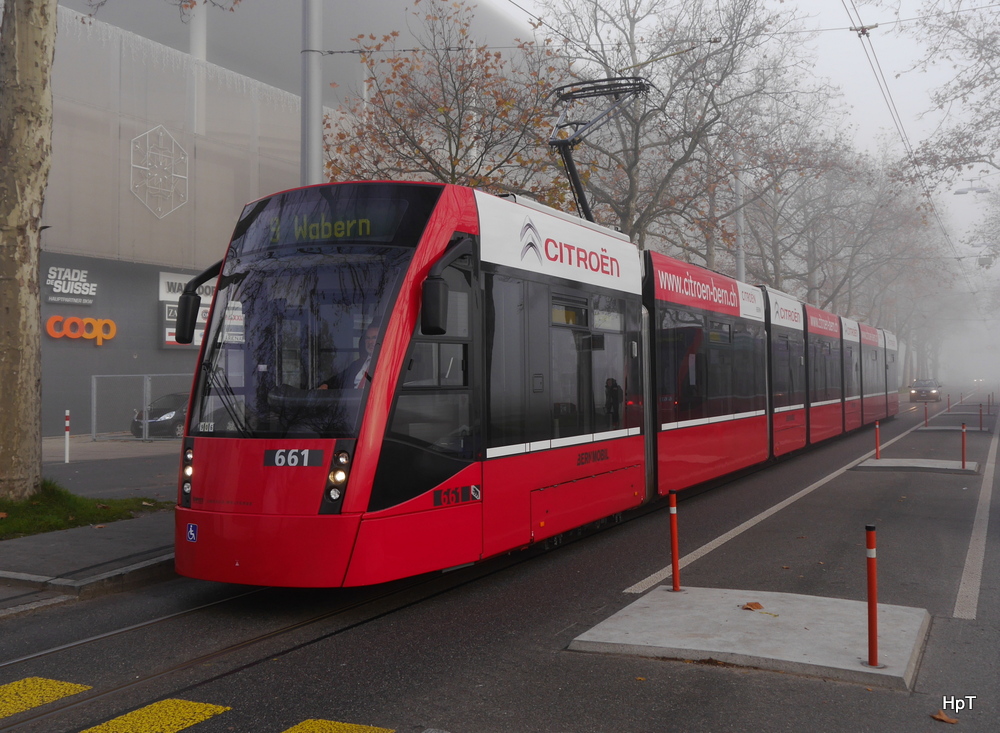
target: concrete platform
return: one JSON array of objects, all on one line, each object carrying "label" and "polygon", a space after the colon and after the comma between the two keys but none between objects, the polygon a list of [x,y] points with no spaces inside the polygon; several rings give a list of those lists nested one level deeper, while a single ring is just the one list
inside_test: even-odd
[{"label": "concrete platform", "polygon": [[[759,591],[687,588],[676,594],[667,586],[660,586],[574,640],[568,648],[575,651],[687,660],[712,660],[737,665],[905,690],[911,689],[930,625],[930,616],[927,610],[880,604],[878,610],[880,668],[868,667],[867,603],[858,601]],[[761,611],[742,610],[742,606],[753,601],[762,605]]]},{"label": "concrete platform", "polygon": [[974,475],[980,472],[979,462],[967,461],[964,468],[961,461],[929,459],[894,459],[882,458],[880,459],[869,459],[855,466],[853,470],[892,471],[912,471],[916,472],[925,471],[944,473],[952,473]]}]

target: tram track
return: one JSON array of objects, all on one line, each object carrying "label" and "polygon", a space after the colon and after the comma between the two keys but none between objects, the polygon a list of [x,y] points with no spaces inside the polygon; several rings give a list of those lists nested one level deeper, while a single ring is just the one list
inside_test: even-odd
[{"label": "tram track", "polygon": [[[173,663],[162,669],[147,672],[127,681],[84,692],[49,704],[34,712],[30,711],[0,721],[0,731],[31,730],[50,732],[64,729],[56,724],[59,717],[115,698],[204,665],[234,658],[241,653],[255,648],[263,650],[251,658],[237,661],[223,670],[189,683],[173,686],[165,693],[158,690],[149,697],[153,700],[180,695],[188,695],[202,687],[315,644],[352,631],[525,562],[539,553],[530,552],[512,554],[454,572],[407,579],[370,593],[362,589],[362,596],[327,610]],[[8,673],[47,657],[83,649],[129,634],[145,631],[258,594],[283,591],[278,588],[258,588],[210,603],[37,652],[0,663],[0,669]],[[331,622],[335,627],[288,642],[288,637],[325,622]],[[126,712],[132,705],[124,705],[119,712]],[[285,644],[268,645],[285,639]],[[65,730],[77,730],[75,724]]]}]

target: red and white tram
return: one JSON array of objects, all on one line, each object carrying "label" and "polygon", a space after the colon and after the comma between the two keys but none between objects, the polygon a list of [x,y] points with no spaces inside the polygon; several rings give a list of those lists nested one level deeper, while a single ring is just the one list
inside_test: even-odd
[{"label": "red and white tram", "polygon": [[464,565],[538,542],[683,489],[769,460],[897,412],[894,337],[810,307],[774,290],[755,287],[651,252],[641,257],[627,237],[534,203],[447,185],[382,182],[331,184],[282,192],[247,205],[223,262],[193,281],[180,303],[179,338],[192,336],[198,307],[194,286],[219,275],[188,413],[176,513],[176,568],[183,575],[227,582],[282,586],[358,586]]}]

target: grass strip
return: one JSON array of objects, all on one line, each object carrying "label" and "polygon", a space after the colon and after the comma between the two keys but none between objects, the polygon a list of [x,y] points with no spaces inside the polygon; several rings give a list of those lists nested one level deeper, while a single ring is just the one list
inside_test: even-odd
[{"label": "grass strip", "polygon": [[91,525],[100,525],[174,507],[173,502],[137,497],[122,499],[99,499],[82,497],[72,494],[51,480],[44,479],[39,492],[27,499],[16,501],[0,499],[0,540],[10,539],[35,534]]}]

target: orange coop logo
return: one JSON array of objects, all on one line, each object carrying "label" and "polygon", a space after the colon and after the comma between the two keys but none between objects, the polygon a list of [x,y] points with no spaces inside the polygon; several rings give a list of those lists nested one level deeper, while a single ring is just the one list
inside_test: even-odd
[{"label": "orange coop logo", "polygon": [[97,346],[102,345],[104,341],[113,339],[117,331],[117,327],[114,321],[109,319],[80,318],[76,317],[66,318],[55,314],[46,321],[46,333],[53,338],[65,338],[77,339],[82,338],[95,341]]}]

